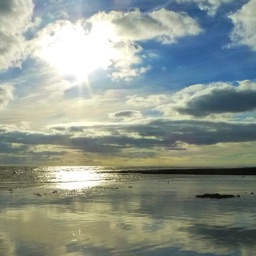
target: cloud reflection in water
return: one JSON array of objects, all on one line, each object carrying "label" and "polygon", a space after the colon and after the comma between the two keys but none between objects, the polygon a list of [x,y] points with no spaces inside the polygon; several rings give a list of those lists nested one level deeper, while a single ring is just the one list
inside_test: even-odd
[{"label": "cloud reflection in water", "polygon": [[[12,199],[12,205],[1,206],[0,225],[0,238],[0,249],[10,255],[25,255],[29,252],[40,255],[157,255],[200,256],[207,255],[252,256],[256,251],[256,247],[254,243],[256,236],[255,215],[254,196],[250,194],[245,195],[243,187],[236,187],[226,177],[226,182],[222,182],[221,186],[227,190],[231,189],[235,192],[243,193],[242,198],[229,199],[225,201],[196,199],[194,196],[202,184],[208,183],[208,187],[220,189],[217,177],[211,177],[208,181],[204,179],[187,177],[175,179],[168,183],[169,177],[144,176],[143,179],[129,176],[126,181],[121,182],[117,180],[83,190],[83,196],[66,197],[53,194],[40,197],[34,197],[34,201],[23,201],[23,205],[15,203],[16,191],[12,193],[1,192],[6,199]],[[63,180],[71,178],[68,170],[64,170],[58,177]],[[255,186],[256,180],[247,183],[247,188]],[[79,169],[73,179],[79,178]],[[82,182],[86,182],[86,176]],[[201,189],[205,191],[205,186]]]}]

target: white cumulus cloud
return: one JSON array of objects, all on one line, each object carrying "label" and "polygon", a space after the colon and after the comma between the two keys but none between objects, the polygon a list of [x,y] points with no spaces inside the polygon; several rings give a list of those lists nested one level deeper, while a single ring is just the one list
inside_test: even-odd
[{"label": "white cumulus cloud", "polygon": [[115,80],[122,79],[126,80],[137,76],[146,72],[150,69],[150,66],[143,66],[143,61],[140,55],[143,50],[139,43],[146,40],[156,40],[164,44],[176,43],[179,38],[187,36],[194,36],[202,32],[202,30],[196,20],[184,13],[178,13],[170,10],[162,9],[148,13],[144,13],[137,9],[129,12],[112,11],[108,13],[104,12],[99,12],[87,20],[83,21],[84,26],[88,28],[89,26],[91,33],[100,33],[106,37],[107,37],[116,53],[113,57],[112,63],[114,70],[110,76]]},{"label": "white cumulus cloud", "polygon": [[[152,67],[144,62],[145,53],[140,43],[146,40],[156,40],[163,44],[167,44],[176,43],[179,38],[187,36],[194,36],[200,33],[202,30],[196,21],[185,13],[179,13],[163,9],[148,13],[144,13],[139,10],[129,11],[131,12],[112,11],[108,13],[104,12],[100,12],[86,19],[81,19],[74,23],[66,20],[58,21],[47,26],[38,32],[37,37],[34,41],[35,48],[34,57],[40,57],[40,43],[47,39],[47,43],[43,50],[49,53],[49,49],[55,45],[57,46],[53,53],[48,54],[46,59],[50,59],[55,66],[61,66],[62,70],[66,68],[62,64],[76,62],[71,65],[82,74],[84,66],[88,66],[93,67],[92,70],[101,69],[108,70],[109,76],[114,80],[129,80],[139,75],[146,73]],[[62,37],[57,35],[69,30],[74,31],[68,36]],[[73,42],[71,38],[76,36],[80,33],[79,37],[80,39]],[[55,40],[53,45],[50,40]],[[58,55],[53,58],[49,57],[54,55]],[[65,39],[66,43],[61,42]],[[68,69],[71,69],[68,64]],[[59,61],[60,57],[62,61]]]},{"label": "white cumulus cloud", "polygon": [[19,66],[26,55],[25,51],[25,47],[26,41],[23,35],[24,32],[29,28],[32,16],[33,10],[34,5],[32,0],[1,0],[0,3],[0,70],[4,70],[10,67]]},{"label": "white cumulus cloud", "polygon": [[9,102],[9,101],[13,99],[13,86],[9,85],[5,85],[7,84],[3,85],[0,85],[0,109],[4,108]]},{"label": "white cumulus cloud", "polygon": [[232,21],[234,25],[234,28],[231,34],[231,39],[234,45],[244,45],[248,46],[251,50],[256,51],[256,0],[251,0],[241,8],[241,9],[234,13],[229,16],[229,17]]},{"label": "white cumulus cloud", "polygon": [[137,41],[150,40],[155,39],[163,43],[174,43],[181,37],[192,35],[197,35],[202,31],[200,27],[196,21],[185,13],[178,13],[170,10],[162,9],[148,13],[142,13],[139,9],[129,12],[120,12],[114,11],[107,13],[102,12],[95,15],[89,20],[93,24],[99,22],[109,23],[109,26],[111,26],[116,30],[117,36],[123,40],[128,41]]}]

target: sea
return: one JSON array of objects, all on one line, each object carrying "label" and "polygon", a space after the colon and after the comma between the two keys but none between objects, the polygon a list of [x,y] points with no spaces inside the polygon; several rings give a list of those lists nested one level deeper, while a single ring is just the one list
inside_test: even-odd
[{"label": "sea", "polygon": [[[215,256],[219,255],[232,256],[251,256],[256,255],[256,175],[216,175],[188,174],[163,172],[161,168],[137,167],[132,168],[91,166],[20,167],[0,167],[0,256],[95,256],[103,256],[108,255],[119,256]],[[199,198],[195,195],[214,194],[235,195],[231,198]]]}]

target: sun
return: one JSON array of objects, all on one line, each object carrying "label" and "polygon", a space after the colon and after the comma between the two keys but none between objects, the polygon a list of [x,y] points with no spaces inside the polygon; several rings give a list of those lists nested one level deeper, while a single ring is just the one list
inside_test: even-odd
[{"label": "sun", "polygon": [[82,25],[76,24],[75,25],[69,22],[53,25],[45,30],[43,35],[40,40],[41,48],[40,53],[40,57],[48,63],[62,75],[71,75],[80,81],[84,81],[88,79],[88,75],[98,69],[105,69],[110,66],[116,54],[115,48],[113,46],[111,38],[111,33],[109,33],[109,29],[103,26],[97,26],[92,30],[86,31]]}]

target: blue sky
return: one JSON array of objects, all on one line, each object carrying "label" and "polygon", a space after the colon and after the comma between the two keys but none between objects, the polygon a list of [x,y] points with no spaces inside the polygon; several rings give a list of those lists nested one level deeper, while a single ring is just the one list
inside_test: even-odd
[{"label": "blue sky", "polygon": [[256,78],[255,74],[256,60],[256,0],[186,0],[136,1],[130,0],[124,1],[50,0],[46,1],[18,0],[0,0],[0,165],[152,165],[177,166],[255,166],[256,138],[255,122],[256,118]]}]

